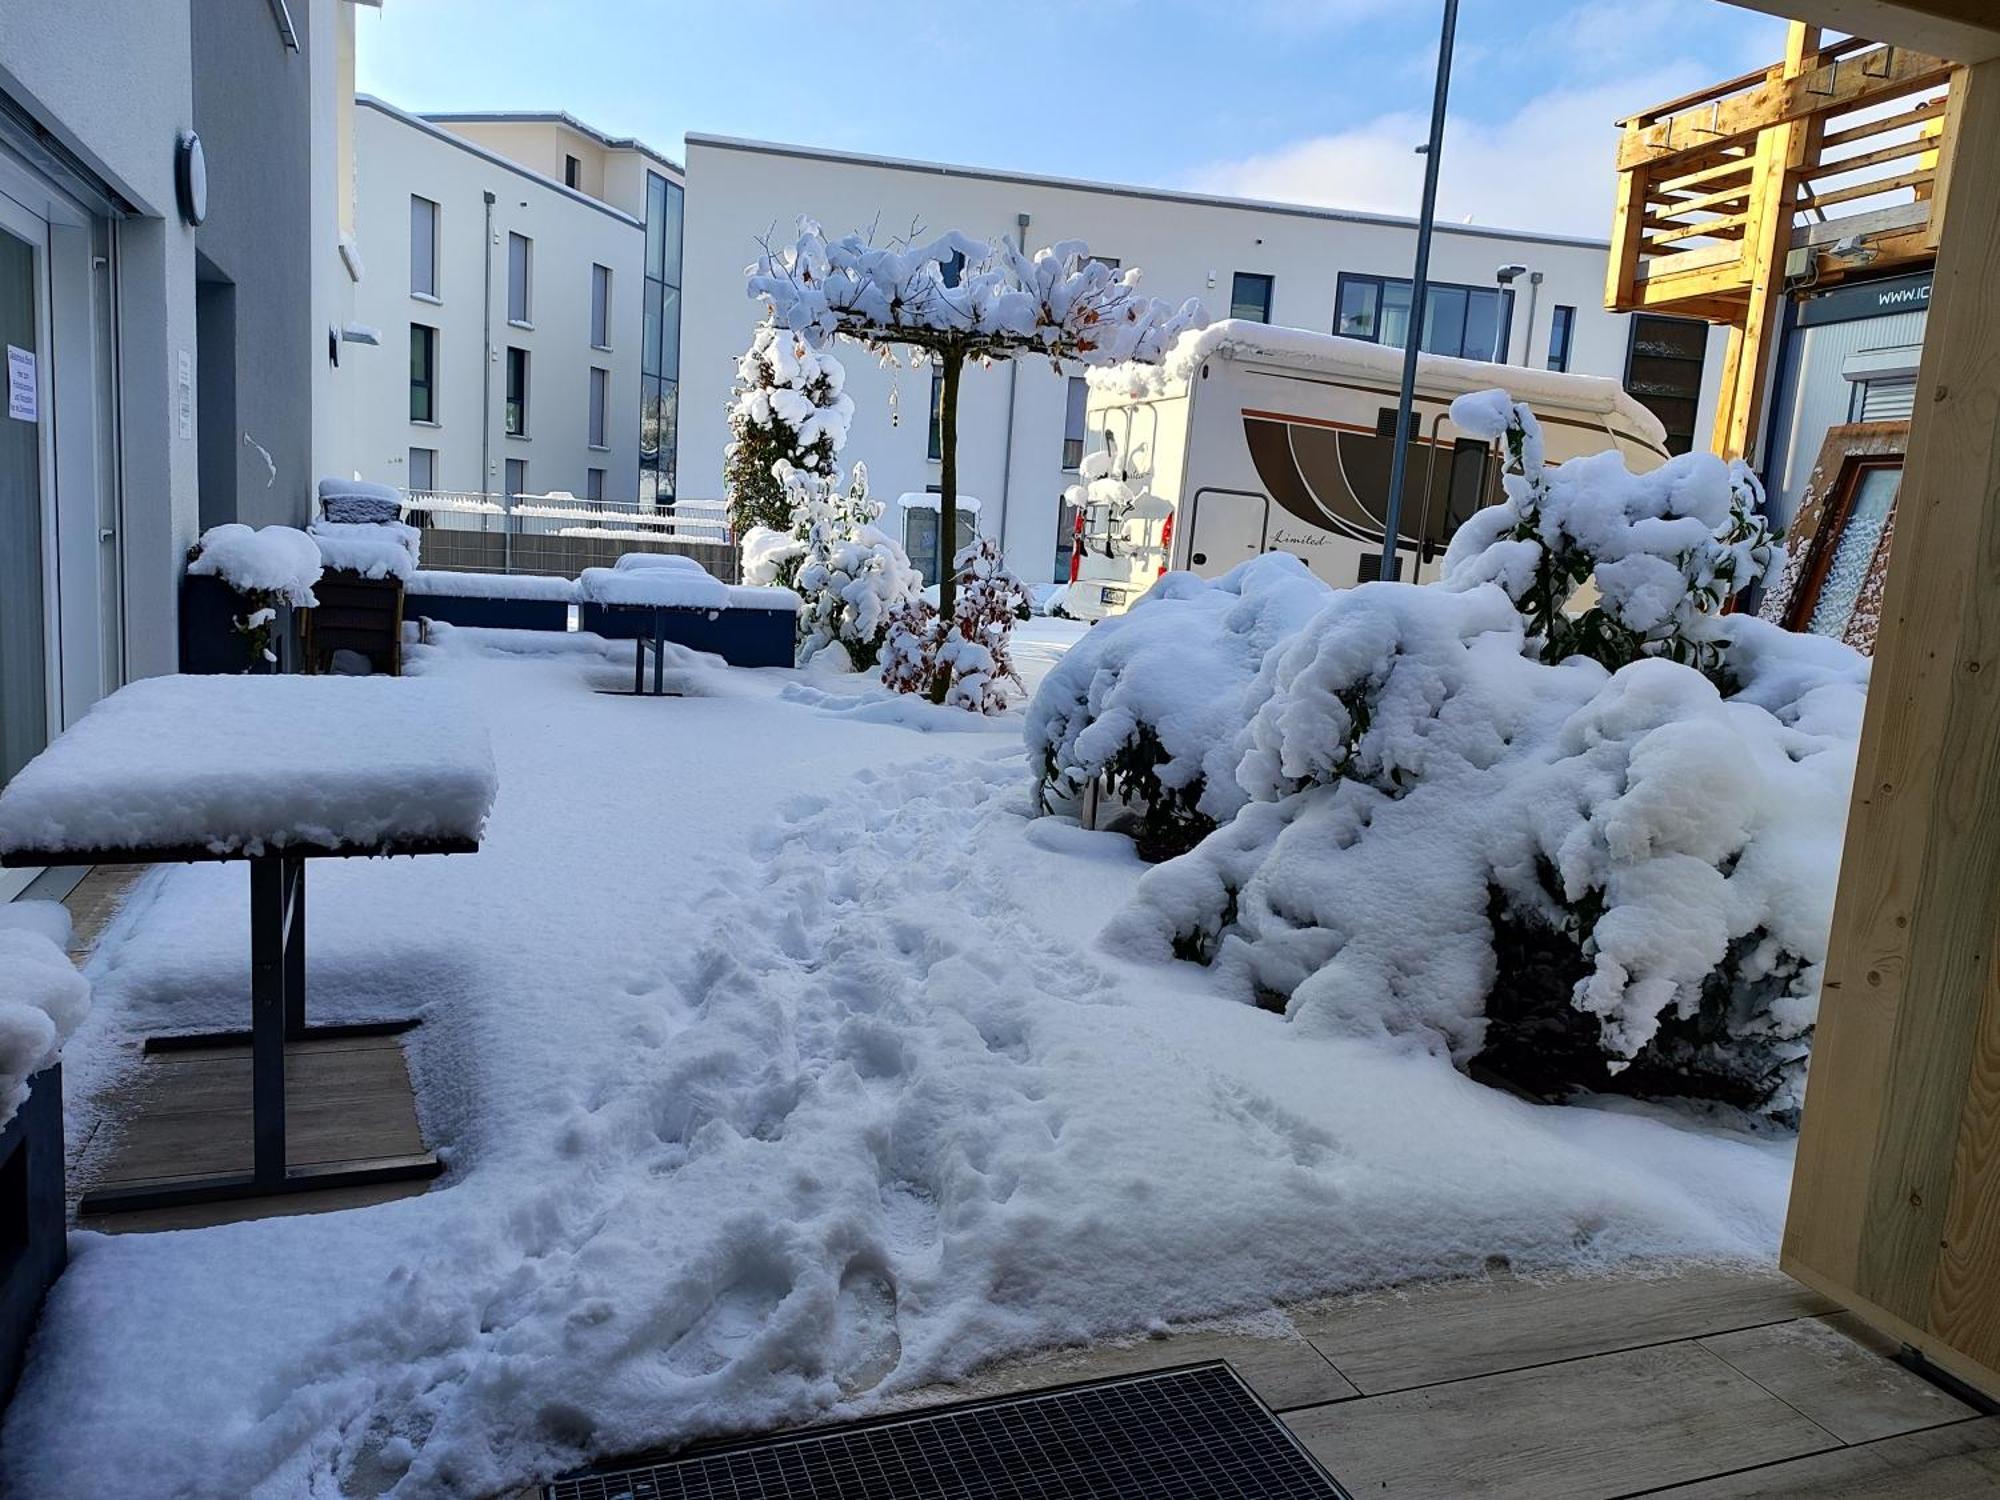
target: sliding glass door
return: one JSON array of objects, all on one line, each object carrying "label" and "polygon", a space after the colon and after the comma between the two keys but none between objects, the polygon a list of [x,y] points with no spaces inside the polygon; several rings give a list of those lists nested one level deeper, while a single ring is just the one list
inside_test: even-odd
[{"label": "sliding glass door", "polygon": [[39,222],[0,201],[0,346],[4,346],[8,407],[0,422],[0,785],[9,779],[47,743],[52,695],[48,633],[49,612],[46,495],[48,411],[41,238],[22,231]]}]

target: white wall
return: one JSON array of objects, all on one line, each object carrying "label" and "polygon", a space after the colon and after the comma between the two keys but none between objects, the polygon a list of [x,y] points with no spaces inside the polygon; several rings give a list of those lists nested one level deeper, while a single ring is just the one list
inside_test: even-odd
[{"label": "white wall", "polygon": [[[586,469],[604,468],[606,500],[634,501],[637,483],[643,226],[632,217],[503,160],[439,128],[365,98],[355,111],[356,233],[367,270],[356,294],[356,320],[381,330],[379,348],[349,345],[342,358],[353,393],[352,455],[343,468],[402,487],[411,446],[438,450],[437,486],[445,490],[498,491],[503,487],[506,459],[526,460],[529,491],[586,493]],[[435,302],[411,294],[410,199],[414,193],[439,203],[439,296]],[[440,329],[435,426],[409,421],[409,327],[414,321]],[[508,233],[525,233],[533,242],[530,329],[507,322]],[[528,436],[504,434],[505,350],[511,345],[530,351]],[[612,347],[608,352],[589,347],[592,263],[612,268]],[[482,425],[482,314],[485,291],[485,205],[484,192],[493,192],[491,388]],[[589,371],[595,365],[611,371],[605,450],[587,446]],[[488,471],[481,473],[481,425],[489,432]]]},{"label": "white wall", "polygon": [[[767,147],[691,134],[688,139],[679,493],[690,500],[721,497],[726,402],[735,363],[758,317],[741,275],[764,234],[787,240],[799,215],[813,216],[832,236],[875,226],[877,239],[956,228],[978,237],[1013,236],[1018,213],[1030,214],[1029,249],[1080,237],[1096,252],[1144,268],[1146,290],[1172,302],[1199,296],[1213,318],[1227,315],[1234,271],[1274,275],[1273,322],[1330,330],[1339,272],[1410,276],[1415,231],[1406,223],[1258,205]],[[959,488],[983,500],[982,529],[999,528],[1006,452],[1013,448],[1004,545],[1022,577],[1036,580],[1054,573],[1059,493],[1074,477],[1061,471],[1065,382],[1043,362],[968,371],[961,404]],[[1444,225],[1433,242],[1432,278],[1490,287],[1496,267],[1517,262],[1546,273],[1529,329],[1525,278],[1518,291],[1510,343],[1514,359],[1541,365],[1555,304],[1577,308],[1571,370],[1617,378],[1624,374],[1628,318],[1602,310],[1607,251],[1602,243],[1470,231]],[[842,351],[858,412],[844,460],[865,460],[879,499],[936,482],[938,465],[926,458],[929,376],[904,370],[900,377],[901,424],[891,427],[888,396],[895,377],[858,348]],[[1705,435],[1721,354],[1721,333],[1711,336],[1700,432]],[[1016,412],[1010,445],[1006,417],[1009,383],[1015,384]]]}]

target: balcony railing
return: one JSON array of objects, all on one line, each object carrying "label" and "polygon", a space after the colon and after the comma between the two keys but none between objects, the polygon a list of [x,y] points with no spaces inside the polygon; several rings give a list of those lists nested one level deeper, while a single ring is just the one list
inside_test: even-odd
[{"label": "balcony railing", "polygon": [[455,570],[574,575],[584,567],[606,565],[623,551],[675,551],[697,557],[715,575],[733,580],[736,566],[735,539],[721,501],[681,500],[668,509],[643,509],[637,502],[586,500],[561,492],[533,495],[428,490],[404,492],[405,516],[426,528],[422,551],[426,567]]}]

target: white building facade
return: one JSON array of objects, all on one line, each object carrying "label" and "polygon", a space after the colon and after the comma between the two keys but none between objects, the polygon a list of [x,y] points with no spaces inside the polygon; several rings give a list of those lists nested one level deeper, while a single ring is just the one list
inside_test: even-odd
[{"label": "white building facade", "polygon": [[564,493],[621,507],[655,507],[673,495],[673,428],[663,396],[665,279],[671,272],[674,316],[678,317],[680,169],[636,142],[613,140],[563,115],[416,116],[363,95],[354,112],[355,210],[352,234],[363,268],[355,293],[354,320],[380,339],[377,348],[351,348],[342,401],[348,469],[413,492],[495,496]]},{"label": "white building facade", "polygon": [[[686,307],[682,333],[681,495],[693,499],[721,498],[727,398],[736,364],[760,315],[741,274],[767,237],[784,244],[803,214],[834,235],[872,230],[877,241],[956,228],[978,238],[1016,238],[1032,250],[1063,239],[1084,239],[1099,258],[1143,269],[1145,290],[1170,302],[1199,297],[1212,317],[1238,316],[1399,344],[1408,325],[1415,224],[1390,217],[1038,177],[693,134],[687,136]],[[1623,379],[1682,442],[1708,430],[1724,336],[1702,324],[1644,320],[1602,309],[1608,248],[1604,241],[1442,224],[1434,235],[1425,347],[1436,352]],[[1017,573],[1028,581],[1066,577],[1068,536],[1061,500],[1084,446],[1081,373],[1026,361],[967,371],[960,404],[959,491],[980,498],[979,529],[999,537]],[[878,499],[938,484],[930,372],[885,369],[859,348],[842,350],[857,411],[843,461],[865,461]],[[1519,267],[1506,289],[1495,273]]]}]

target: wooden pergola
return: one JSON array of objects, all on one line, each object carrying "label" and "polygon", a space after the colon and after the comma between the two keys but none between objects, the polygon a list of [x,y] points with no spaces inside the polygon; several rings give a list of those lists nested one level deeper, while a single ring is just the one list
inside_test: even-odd
[{"label": "wooden pergola", "polygon": [[1731,0],[1740,5],[1859,35],[1952,64],[1950,202],[1937,242],[1934,288],[1836,904],[1833,932],[1781,1263],[1791,1275],[1833,1296],[1952,1375],[2000,1398],[2000,8],[1990,0]]}]

